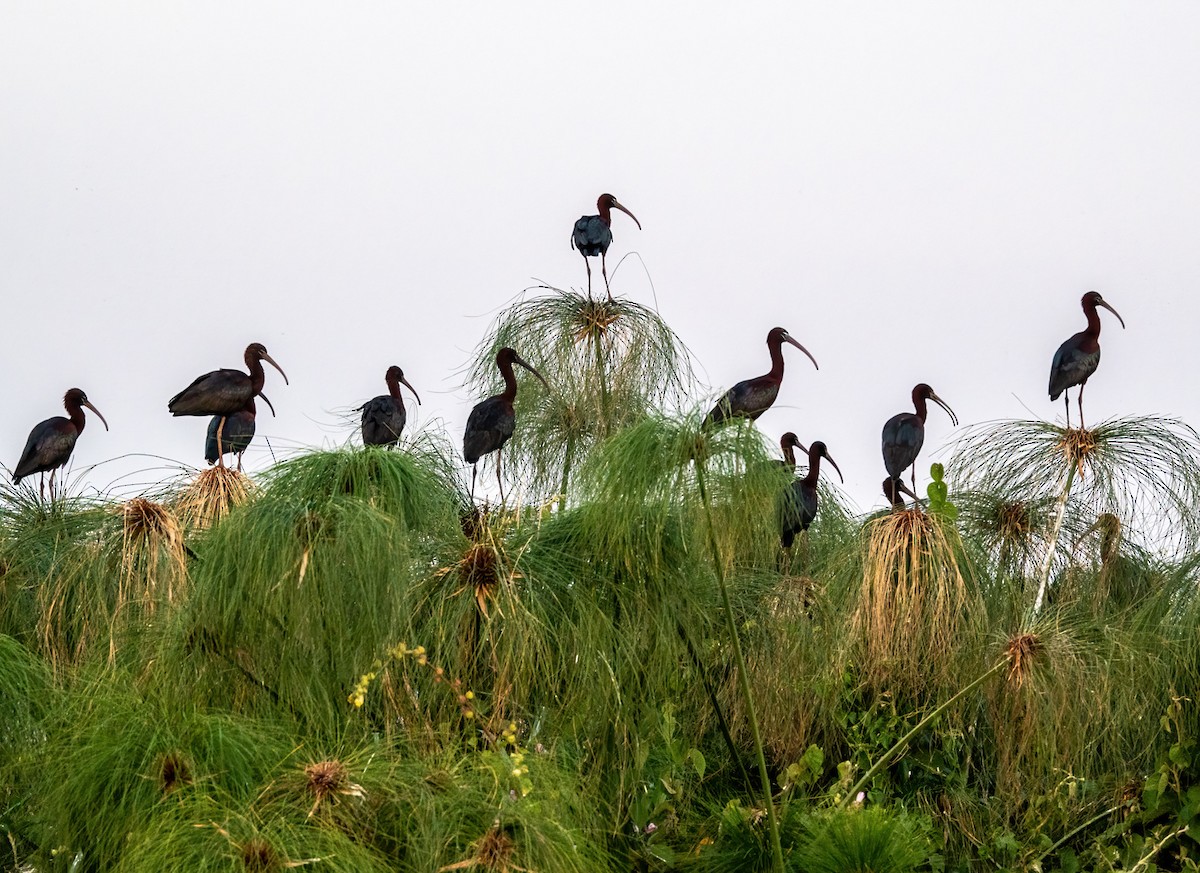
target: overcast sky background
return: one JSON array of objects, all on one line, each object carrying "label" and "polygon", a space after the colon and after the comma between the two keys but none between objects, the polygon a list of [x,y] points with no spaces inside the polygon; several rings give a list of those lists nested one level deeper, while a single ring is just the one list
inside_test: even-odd
[{"label": "overcast sky background", "polygon": [[[98,489],[156,478],[151,457],[201,466],[206,419],[170,417],[166,401],[203,371],[239,365],[246,344],[261,340],[292,379],[288,388],[270,367],[265,388],[280,416],[257,422],[279,454],[359,438],[343,413],[384,390],[384,370],[398,363],[425,400],[408,425],[443,422],[455,447],[472,404],[461,372],[500,308],[537,280],[585,288],[584,263],[567,244],[573,222],[609,190],[641,219],[643,231],[616,213],[611,262],[634,250],[615,277],[613,291],[657,308],[693,352],[709,395],[767,370],[766,331],[782,324],[818,358],[820,373],[792,348],[779,401],[757,423],[773,443],[786,429],[827,443],[861,509],[881,504],[880,426],[927,380],[967,424],[1003,418],[1063,417],[1045,393],[1051,356],[1059,343],[1085,325],[1078,298],[1095,288],[1124,316],[1128,331],[1103,311],[1103,360],[1085,395],[1088,422],[1125,414],[1165,414],[1200,424],[1194,353],[1200,311],[1200,4],[1192,3],[560,3],[2,3],[0,34],[0,277],[6,322],[0,344],[0,461],[11,470],[34,423],[59,413],[66,388],[82,387],[113,428],[106,434],[92,416],[73,462]],[[946,415],[931,407],[921,471],[954,433]],[[246,456],[252,470],[272,461],[261,438]]]}]

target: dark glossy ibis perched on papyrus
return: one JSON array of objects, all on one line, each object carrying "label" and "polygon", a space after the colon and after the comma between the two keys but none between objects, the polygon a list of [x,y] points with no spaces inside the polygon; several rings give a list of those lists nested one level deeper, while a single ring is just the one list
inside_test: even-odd
[{"label": "dark glossy ibis perched on papyrus", "polygon": [[[238,472],[242,470],[242,455],[252,441],[256,431],[256,405],[253,396],[240,411],[226,416],[214,415],[209,424],[206,436],[205,451],[205,459],[211,465],[216,463],[223,455],[232,454],[236,455]],[[274,415],[273,407],[264,393],[262,397]],[[220,447],[218,447],[218,435],[219,431],[221,435]]]},{"label": "dark glossy ibis perched on papyrus", "polygon": [[68,415],[51,417],[37,424],[30,433],[19,460],[13,471],[13,481],[18,484],[22,478],[36,473],[41,474],[39,493],[44,499],[45,493],[45,472],[51,472],[50,487],[52,500],[54,495],[55,472],[68,462],[77,439],[84,429],[86,420],[83,410],[84,406],[94,412],[108,431],[108,425],[102,414],[89,401],[84,391],[73,387],[64,394],[63,403]]},{"label": "dark glossy ibis perched on papyrus", "polygon": [[[186,388],[169,400],[169,411],[176,416],[228,416],[237,413],[245,408],[247,401],[261,395],[265,377],[262,361],[266,361],[278,370],[288,383],[287,376],[267,352],[265,346],[260,343],[251,343],[245,350],[244,360],[249,370],[248,374],[239,370],[221,369],[209,372],[197,378]],[[217,436],[218,450],[218,464],[223,465],[223,452],[221,445],[224,427],[219,423]]]},{"label": "dark glossy ibis perched on papyrus", "polygon": [[[912,396],[915,412],[902,412],[890,418],[885,424],[882,431],[882,452],[885,466],[890,478],[898,480],[906,469],[914,464],[923,445],[927,415],[927,400],[932,400],[947,412],[955,426],[959,423],[954,412],[934,391],[927,383],[920,383],[913,388]],[[912,475],[913,487],[915,491],[915,466]]]},{"label": "dark glossy ibis perched on papyrus", "polygon": [[629,215],[641,230],[639,220],[611,194],[605,193],[600,196],[597,202],[598,214],[580,217],[575,223],[570,244],[584,257],[588,278],[588,293],[591,294],[591,277],[589,257],[600,256],[602,263],[602,273],[610,301],[612,297],[606,270],[606,253],[613,239],[611,228],[611,210],[615,208]]},{"label": "dark glossy ibis perched on papyrus", "polygon": [[1102,307],[1115,314],[1124,330],[1125,326],[1120,314],[1105,301],[1099,293],[1092,291],[1082,297],[1081,304],[1087,319],[1086,329],[1075,334],[1060,345],[1052,360],[1049,382],[1049,394],[1052,401],[1056,401],[1060,394],[1064,394],[1068,430],[1070,428],[1069,411],[1069,398],[1065,396],[1066,389],[1079,385],[1078,399],[1080,426],[1083,430],[1082,395],[1088,378],[1096,371],[1100,358],[1099,338],[1101,327],[1097,307]]},{"label": "dark glossy ibis perched on papyrus", "polygon": [[814,441],[806,451],[797,441],[795,445],[808,454],[808,470],[805,477],[794,479],[783,496],[780,523],[781,543],[785,549],[790,549],[797,534],[808,529],[815,519],[818,507],[818,494],[817,485],[822,457],[826,459],[837,471],[840,479],[844,481],[840,469],[828,452],[826,445],[821,441]]},{"label": "dark glossy ibis perched on papyrus", "polygon": [[398,442],[407,420],[407,413],[400,392],[400,384],[407,386],[420,405],[420,400],[416,391],[406,379],[400,367],[393,365],[386,370],[385,379],[388,389],[388,394],[378,395],[358,409],[362,412],[361,431],[364,445],[393,446]]},{"label": "dark glossy ibis perched on papyrus", "polygon": [[705,419],[704,425],[716,424],[731,418],[743,417],[755,420],[773,404],[778,395],[784,371],[782,344],[786,342],[798,348],[819,368],[815,359],[808,350],[788,334],[787,330],[781,327],[775,327],[768,333],[766,341],[772,366],[769,372],[761,376],[739,382],[721,397]]},{"label": "dark glossy ibis perched on papyrus", "polygon": [[470,413],[465,430],[463,448],[463,455],[466,462],[472,464],[471,498],[473,498],[478,459],[489,453],[497,451],[497,477],[502,503],[504,499],[501,475],[501,451],[503,446],[513,434],[515,425],[514,401],[517,393],[517,384],[513,368],[514,363],[528,370],[546,386],[545,380],[537,370],[521,358],[514,349],[505,346],[497,352],[496,363],[505,383],[505,390],[478,403]]}]

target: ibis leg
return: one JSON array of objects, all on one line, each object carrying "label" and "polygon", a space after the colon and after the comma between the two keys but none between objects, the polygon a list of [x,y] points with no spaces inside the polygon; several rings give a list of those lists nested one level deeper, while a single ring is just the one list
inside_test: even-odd
[{"label": "ibis leg", "polygon": [[602,263],[602,274],[604,278],[607,292],[610,303],[614,302],[609,285],[606,268],[606,253],[602,251],[601,253]]},{"label": "ibis leg", "polygon": [[51,471],[51,474],[49,486],[51,503],[53,503],[55,498],[55,487],[56,475],[57,469]]},{"label": "ibis leg", "polygon": [[1082,409],[1082,400],[1085,384],[1086,386],[1086,380],[1080,384],[1078,399],[1080,425],[1080,429],[1084,430],[1085,428]]},{"label": "ibis leg", "polygon": [[242,454],[240,451],[237,455],[238,464],[237,465],[237,470],[239,473],[242,472]]},{"label": "ibis leg", "polygon": [[473,496],[477,472],[477,462],[472,465],[472,476],[470,493],[470,497],[472,505],[474,505],[474,500]]},{"label": "ibis leg", "polygon": [[217,449],[217,465],[223,467],[224,467],[223,457],[224,453],[222,442],[223,428],[227,418],[223,416],[222,417],[219,423],[216,437]]},{"label": "ibis leg", "polygon": [[591,293],[591,278],[590,263],[586,255],[584,255],[585,265],[587,270],[588,286],[588,294],[590,299]]},{"label": "ibis leg", "polygon": [[497,450],[497,479],[500,492],[500,498],[502,506],[505,502],[505,499],[501,475],[501,469],[502,447]]},{"label": "ibis leg", "polygon": [[43,471],[39,476],[39,495],[42,502],[46,501],[45,500],[45,475]]},{"label": "ibis leg", "polygon": [[1064,389],[1064,404],[1066,412],[1066,429],[1070,431],[1069,406],[1069,393]]}]

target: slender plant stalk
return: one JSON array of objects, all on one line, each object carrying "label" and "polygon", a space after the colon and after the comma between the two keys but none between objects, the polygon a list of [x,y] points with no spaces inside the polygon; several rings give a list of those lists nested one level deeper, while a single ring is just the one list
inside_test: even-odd
[{"label": "slender plant stalk", "polygon": [[838,804],[838,808],[846,808],[857,795],[891,760],[894,754],[902,748],[927,725],[938,717],[954,703],[983,684],[994,675],[1009,664],[1010,660],[1007,654],[982,675],[941,704],[924,718],[882,755],[863,776],[847,793]]},{"label": "slender plant stalk", "polygon": [[1078,464],[1074,461],[1070,461],[1066,472],[1062,489],[1055,505],[1055,516],[1046,552],[1041,569],[1038,589],[1033,607],[1033,614],[1035,618],[1042,606],[1049,580],[1055,547],[1062,528],[1067,500],[1075,475]]},{"label": "slender plant stalk", "polygon": [[746,665],[725,577],[724,567],[716,539],[705,481],[703,459],[696,458],[697,479],[707,522],[708,537],[721,594],[723,606],[732,643],[742,692],[751,729],[766,809],[775,871],[781,873],[785,870],[779,830],[763,745]]},{"label": "slender plant stalk", "polygon": [[610,404],[601,343],[601,334],[599,330],[593,330],[591,334],[596,360],[596,366],[601,396],[601,410],[602,416],[600,436],[604,438],[609,435],[610,411]]},{"label": "slender plant stalk", "polygon": [[569,430],[566,439],[565,452],[561,485],[559,491],[560,496],[559,511],[565,510],[567,505],[567,491],[573,456],[575,437],[573,430]]},{"label": "slender plant stalk", "polygon": [[1089,819],[1067,833],[1038,856],[1035,860],[1039,861],[1051,855],[1075,836],[1097,822],[1117,812],[1128,804],[1121,803],[1103,811],[1095,816]]},{"label": "slender plant stalk", "polygon": [[1153,844],[1148,852],[1130,869],[1130,873],[1135,873],[1139,870],[1147,869],[1151,860],[1171,842],[1188,831],[1186,826],[1169,833],[1161,840]]}]

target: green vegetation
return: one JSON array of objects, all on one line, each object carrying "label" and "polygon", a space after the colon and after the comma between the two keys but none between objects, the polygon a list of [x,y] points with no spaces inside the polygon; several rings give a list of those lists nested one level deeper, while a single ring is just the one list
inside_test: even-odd
[{"label": "green vegetation", "polygon": [[227,469],[120,503],[68,495],[44,505],[30,487],[0,489],[0,866],[3,871],[440,871],[898,871],[1136,871],[1200,869],[1200,595],[1197,591],[1200,438],[1176,420],[1120,419],[1082,433],[1039,422],[1005,422],[969,431],[946,466],[935,465],[926,506],[858,517],[823,483],[818,521],[781,556],[775,503],[792,474],[750,422],[702,430],[702,409],[680,412],[691,380],[683,346],[649,309],[555,292],[506,311],[470,374],[483,387],[496,347],[512,344],[544,373],[554,390],[520,392],[508,474],[522,500],[469,508],[456,452],[440,435],[419,432],[395,450],[352,448],[299,455],[250,480]]}]

